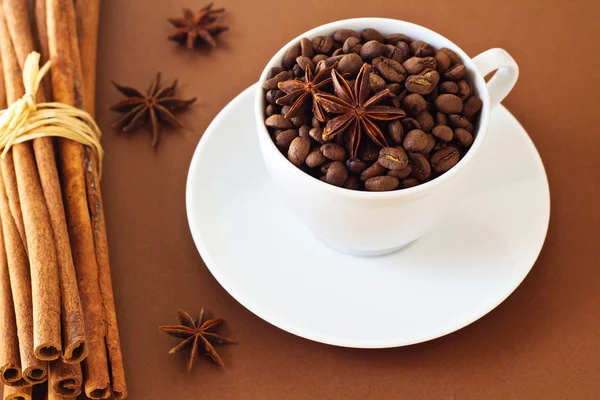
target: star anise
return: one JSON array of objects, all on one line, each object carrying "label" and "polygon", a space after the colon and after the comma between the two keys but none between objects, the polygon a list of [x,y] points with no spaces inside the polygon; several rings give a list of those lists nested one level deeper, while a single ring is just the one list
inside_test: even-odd
[{"label": "star anise", "polygon": [[160,326],[160,330],[172,336],[184,339],[183,341],[169,351],[169,355],[190,348],[187,364],[187,370],[190,372],[201,351],[205,352],[211,359],[221,366],[225,365],[215,350],[214,346],[218,344],[232,344],[236,343],[234,340],[223,337],[215,333],[208,331],[220,325],[223,319],[215,319],[203,320],[205,310],[201,309],[198,320],[195,322],[189,313],[179,310],[178,315],[182,325]]},{"label": "star anise", "polygon": [[276,100],[277,105],[292,106],[286,115],[285,113],[285,118],[292,118],[301,115],[305,107],[309,100],[313,100],[312,103],[313,113],[319,121],[324,122],[325,116],[321,107],[318,102],[314,101],[315,95],[320,92],[320,89],[332,81],[330,73],[337,66],[337,62],[335,64],[318,72],[314,77],[310,66],[306,66],[304,81],[298,79],[283,81],[278,84],[279,89],[283,91],[286,95]]},{"label": "star anise", "polygon": [[181,128],[184,126],[173,116],[173,112],[186,108],[196,101],[196,97],[189,99],[181,99],[174,97],[175,88],[178,82],[176,79],[171,86],[160,88],[160,73],[157,73],[156,78],[151,84],[145,95],[133,88],[120,85],[113,81],[113,85],[127,98],[110,107],[110,109],[125,114],[121,118],[114,122],[111,127],[125,132],[129,132],[134,130],[144,123],[150,120],[153,136],[152,146],[157,145],[159,138],[159,123],[164,122],[176,128]]},{"label": "star anise", "polygon": [[386,106],[379,106],[375,105],[391,93],[388,89],[381,90],[370,97],[369,72],[369,65],[364,63],[356,79],[354,92],[344,77],[335,70],[331,72],[335,95],[321,92],[316,94],[315,99],[328,113],[340,115],[328,121],[323,133],[323,139],[328,140],[345,131],[347,146],[352,158],[356,157],[362,134],[363,129],[374,143],[381,147],[388,147],[387,141],[374,120],[387,121],[404,117],[405,113],[402,109]]},{"label": "star anise", "polygon": [[197,42],[203,41],[214,47],[218,46],[213,37],[228,30],[228,27],[222,25],[214,24],[217,19],[216,15],[224,12],[225,8],[212,9],[212,3],[203,8],[195,14],[188,8],[183,9],[184,18],[169,18],[168,21],[177,28],[173,34],[169,36],[169,39],[187,45],[191,50]]}]

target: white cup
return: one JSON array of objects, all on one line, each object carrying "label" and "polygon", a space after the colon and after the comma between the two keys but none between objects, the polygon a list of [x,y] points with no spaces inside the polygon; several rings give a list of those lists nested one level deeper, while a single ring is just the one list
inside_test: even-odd
[{"label": "white cup", "polygon": [[[288,206],[305,225],[322,241],[342,252],[358,255],[379,255],[394,251],[416,240],[432,229],[445,213],[450,212],[455,199],[461,192],[462,183],[460,178],[485,139],[491,110],[502,101],[516,83],[518,76],[518,67],[515,61],[505,50],[497,48],[488,50],[471,59],[455,44],[443,36],[424,27],[404,21],[380,18],[357,18],[330,23],[313,29],[298,36],[276,53],[263,70],[256,89],[255,114],[260,148],[267,168]],[[292,164],[276,147],[264,124],[266,104],[262,85],[272,67],[279,66],[286,51],[290,46],[299,43],[302,37],[326,36],[341,28],[353,29],[359,32],[366,28],[374,28],[385,35],[392,33],[403,33],[416,40],[422,40],[437,48],[448,47],[459,55],[468,69],[467,78],[474,86],[476,94],[483,102],[478,126],[472,146],[458,164],[441,176],[415,187],[387,192],[362,192],[337,187],[323,182],[305,173]],[[494,77],[486,84],[484,76],[496,70]]]}]

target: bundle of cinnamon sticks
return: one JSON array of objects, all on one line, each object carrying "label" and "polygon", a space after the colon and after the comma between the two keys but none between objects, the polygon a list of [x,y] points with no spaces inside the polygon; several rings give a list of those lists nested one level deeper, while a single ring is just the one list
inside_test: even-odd
[{"label": "bundle of cinnamon sticks", "polygon": [[[92,150],[70,139],[43,137],[13,145],[0,161],[0,379],[5,386],[4,399],[31,398],[31,385],[48,382],[48,399],[76,398],[82,391],[90,399],[124,399],[127,394],[112,288],[105,224],[99,176],[99,159]],[[27,8],[27,0],[0,0],[0,108],[5,108],[24,95],[23,76],[24,61],[32,51],[39,51],[43,62],[51,60],[51,70],[37,94],[36,103],[54,101],[77,107],[93,115],[94,103],[99,0],[36,0],[33,12]]]}]

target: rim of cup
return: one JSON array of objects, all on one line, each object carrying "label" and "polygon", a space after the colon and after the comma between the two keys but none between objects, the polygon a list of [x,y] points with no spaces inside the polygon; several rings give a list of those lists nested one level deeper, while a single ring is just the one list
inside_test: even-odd
[{"label": "rim of cup", "polygon": [[[372,18],[368,17],[340,20],[318,26],[299,35],[285,45],[269,60],[261,74],[255,93],[255,115],[258,132],[266,142],[266,146],[269,152],[273,153],[281,167],[285,169],[287,173],[294,174],[317,190],[327,190],[336,194],[363,199],[371,198],[389,199],[420,195],[453,178],[469,163],[479,148],[487,130],[490,112],[489,101],[489,95],[484,77],[478,71],[471,58],[456,44],[439,33],[417,24],[401,20],[385,18]],[[415,40],[423,40],[418,34],[436,37],[436,41],[443,42],[443,45],[433,44],[436,49],[447,47],[456,52],[461,58],[467,69],[467,76],[473,83],[476,93],[483,103],[478,123],[475,130],[473,144],[456,165],[441,175],[434,178],[417,186],[389,191],[374,192],[354,190],[335,186],[317,179],[301,170],[289,161],[280,151],[272,139],[265,124],[264,112],[266,103],[263,86],[272,67],[281,66],[281,62],[285,53],[289,47],[300,42],[301,38],[306,37],[312,40],[316,36],[332,35],[336,29],[354,29],[359,31],[367,28],[372,28],[382,31],[383,35],[397,32],[406,34]],[[397,24],[399,29],[393,28],[394,32],[389,31],[387,25]]]}]

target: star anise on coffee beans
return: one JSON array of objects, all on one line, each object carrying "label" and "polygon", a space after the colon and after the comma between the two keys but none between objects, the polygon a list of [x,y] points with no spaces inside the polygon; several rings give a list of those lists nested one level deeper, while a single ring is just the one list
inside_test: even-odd
[{"label": "star anise on coffee beans", "polygon": [[360,70],[356,79],[354,92],[344,77],[335,70],[331,72],[335,95],[321,92],[316,94],[315,99],[327,112],[338,116],[328,121],[323,132],[323,139],[328,140],[339,134],[346,132],[346,138],[347,146],[352,158],[356,158],[363,130],[375,144],[381,147],[388,147],[387,142],[380,129],[374,121],[388,121],[404,117],[405,113],[402,109],[386,106],[375,106],[391,93],[388,89],[381,90],[370,97],[369,72],[369,65],[365,63]]},{"label": "star anise on coffee beans", "polygon": [[183,341],[169,351],[169,355],[184,350],[189,349],[189,354],[187,364],[187,371],[190,372],[194,363],[198,358],[200,352],[203,352],[219,365],[224,367],[224,363],[217,353],[214,346],[220,344],[232,344],[236,343],[234,340],[223,337],[215,333],[210,331],[223,322],[223,319],[212,319],[204,320],[204,311],[202,308],[198,320],[194,321],[190,314],[180,310],[178,314],[181,325],[161,326],[160,330],[172,336],[183,339]]},{"label": "star anise on coffee beans", "polygon": [[337,66],[337,62],[335,64],[318,72],[314,77],[310,64],[306,68],[304,81],[298,79],[283,81],[278,84],[278,88],[283,91],[286,95],[276,100],[277,104],[285,106],[291,106],[290,110],[285,114],[285,118],[292,118],[301,115],[305,110],[305,106],[311,99],[314,116],[321,122],[325,122],[325,116],[319,103],[313,100],[317,93],[319,93],[321,88],[330,83],[332,80],[330,73]]},{"label": "star anise on coffee beans", "polygon": [[214,23],[217,19],[217,14],[222,14],[225,10],[224,8],[212,9],[212,3],[203,8],[195,14],[189,9],[183,8],[183,18],[169,18],[168,21],[177,28],[174,33],[168,39],[187,45],[190,50],[194,47],[196,43],[203,42],[207,43],[213,47],[218,47],[214,37],[228,30],[228,27]]},{"label": "star anise on coffee beans", "polygon": [[156,146],[159,139],[159,123],[163,122],[175,128],[182,128],[183,126],[173,115],[174,112],[186,108],[196,101],[196,97],[189,99],[180,99],[173,96],[178,82],[176,79],[171,86],[164,87],[160,88],[160,73],[157,73],[156,78],[151,84],[145,95],[133,88],[120,85],[113,81],[113,83],[117,90],[127,97],[127,98],[110,107],[110,109],[124,114],[121,118],[114,122],[111,127],[125,132],[129,132],[134,130],[149,120],[151,124],[153,137],[152,146]]}]

